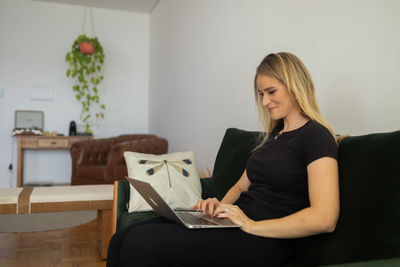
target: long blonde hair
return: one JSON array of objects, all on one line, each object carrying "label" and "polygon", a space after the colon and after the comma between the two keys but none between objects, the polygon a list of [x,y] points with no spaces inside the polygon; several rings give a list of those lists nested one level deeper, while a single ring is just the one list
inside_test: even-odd
[{"label": "long blonde hair", "polygon": [[300,59],[291,53],[283,52],[274,54],[273,53],[266,56],[262,61],[257,68],[254,80],[254,88],[256,104],[260,119],[264,127],[264,130],[261,134],[256,149],[266,143],[271,133],[282,121],[282,119],[278,120],[271,119],[268,111],[262,105],[262,96],[260,96],[257,86],[257,76],[260,74],[277,79],[285,85],[290,95],[295,98],[300,111],[304,116],[325,126],[331,133],[336,141],[336,136],[334,131],[327,121],[322,117],[315,95],[315,90],[311,75]]}]

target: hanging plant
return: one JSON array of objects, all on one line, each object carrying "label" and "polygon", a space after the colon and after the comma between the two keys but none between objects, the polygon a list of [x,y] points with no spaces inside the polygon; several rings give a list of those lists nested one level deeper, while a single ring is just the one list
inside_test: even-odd
[{"label": "hanging plant", "polygon": [[66,75],[74,80],[73,89],[76,95],[77,100],[82,104],[81,114],[80,116],[81,120],[85,126],[85,133],[92,134],[91,126],[100,119],[104,119],[104,115],[105,105],[100,102],[98,91],[98,86],[104,77],[100,74],[105,57],[102,46],[96,37],[90,38],[84,34],[86,20],[88,9],[90,12],[92,35],[95,36],[95,30],[94,23],[91,0],[87,0],[87,4],[84,15],[81,34],[73,43],[71,51],[67,53],[65,59],[69,64],[69,68],[67,71]]},{"label": "hanging plant", "polygon": [[66,76],[74,79],[75,83],[73,87],[77,99],[82,104],[81,115],[81,119],[85,126],[85,132],[92,134],[91,126],[96,120],[105,118],[104,117],[105,104],[101,104],[98,93],[98,86],[104,77],[100,74],[105,56],[101,45],[96,37],[90,38],[83,34],[82,33],[74,42],[72,46],[72,50],[66,54],[65,60],[68,62],[70,67],[67,71]]}]

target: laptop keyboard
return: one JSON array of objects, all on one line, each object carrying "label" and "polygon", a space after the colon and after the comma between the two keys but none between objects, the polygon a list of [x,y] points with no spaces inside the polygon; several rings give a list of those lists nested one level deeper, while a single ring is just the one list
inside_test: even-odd
[{"label": "laptop keyboard", "polygon": [[209,221],[203,218],[198,217],[191,214],[189,213],[191,212],[177,212],[178,216],[183,220],[188,223],[194,225],[217,225],[216,223]]}]

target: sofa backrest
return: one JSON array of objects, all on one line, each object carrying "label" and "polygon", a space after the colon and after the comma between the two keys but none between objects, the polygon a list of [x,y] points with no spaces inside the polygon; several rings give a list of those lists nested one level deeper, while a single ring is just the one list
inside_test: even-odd
[{"label": "sofa backrest", "polygon": [[111,138],[113,144],[121,143],[122,142],[138,140],[148,138],[153,138],[157,137],[157,136],[150,134],[123,134],[125,135],[120,135],[116,137]]},{"label": "sofa backrest", "polygon": [[236,182],[241,176],[245,169],[247,161],[256,144],[257,139],[259,135],[259,132],[251,132],[242,130],[235,128],[228,128],[226,131],[219,149],[214,165],[212,177],[217,198],[222,199],[226,193]]},{"label": "sofa backrest", "polygon": [[298,240],[298,257],[313,265],[335,264],[345,262],[359,261],[400,256],[400,131],[389,133],[383,133],[345,138],[340,144],[338,154],[341,210],[336,229],[333,233],[320,235]]},{"label": "sofa backrest", "polygon": [[[339,145],[338,154],[341,213],[336,229],[333,233],[319,235],[297,240],[297,257],[311,265],[320,265],[385,258],[400,256],[400,131],[388,133],[379,133],[345,138]],[[229,189],[240,177],[244,170],[259,133],[230,128],[226,132],[217,155],[212,176],[217,197],[221,199]]]}]

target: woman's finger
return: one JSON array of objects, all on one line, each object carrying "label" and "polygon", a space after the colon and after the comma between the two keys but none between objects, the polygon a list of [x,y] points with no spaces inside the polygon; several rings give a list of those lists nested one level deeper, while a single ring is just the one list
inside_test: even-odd
[{"label": "woman's finger", "polygon": [[208,206],[208,214],[212,215],[214,210],[214,207],[215,203],[211,201]]},{"label": "woman's finger", "polygon": [[200,211],[201,209],[201,211],[203,215],[206,211],[206,209],[210,201],[210,199],[208,199],[204,200],[201,204]]},{"label": "woman's finger", "polygon": [[215,209],[219,204],[219,200],[215,198],[214,198],[210,199],[210,200],[208,208],[208,214],[212,216],[213,216],[214,211]]},{"label": "woman's finger", "polygon": [[198,200],[196,204],[193,206],[189,208],[192,210],[194,209],[199,210],[199,208],[201,204],[201,202],[204,200]]},{"label": "woman's finger", "polygon": [[230,216],[226,213],[219,213],[216,217],[223,219],[229,219],[228,216]]},{"label": "woman's finger", "polygon": [[213,213],[214,216],[219,214],[224,213],[225,213],[227,208],[228,210],[231,205],[224,204],[220,204],[214,211],[214,215]]},{"label": "woman's finger", "polygon": [[213,210],[211,214],[213,215],[211,216],[214,216],[215,210],[222,205],[221,204],[218,200],[216,203],[215,201],[215,204]]}]

